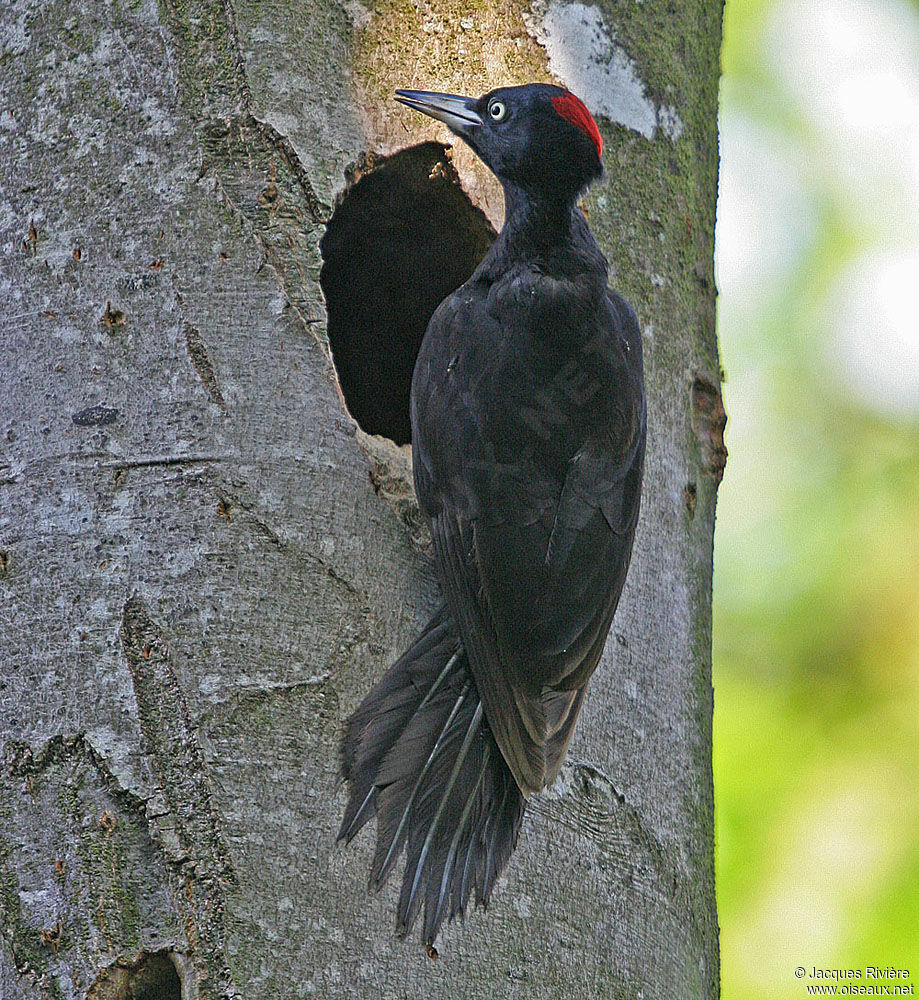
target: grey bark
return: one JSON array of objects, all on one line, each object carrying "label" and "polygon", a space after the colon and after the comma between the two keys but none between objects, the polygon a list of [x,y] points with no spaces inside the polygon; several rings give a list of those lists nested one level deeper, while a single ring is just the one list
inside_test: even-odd
[{"label": "grey bark", "polygon": [[[650,439],[643,512],[629,581],[561,779],[529,808],[519,847],[489,909],[446,929],[438,962],[391,934],[395,885],[374,899],[365,892],[371,836],[342,851],[333,843],[345,796],[338,779],[337,742],[343,719],[426,620],[438,595],[406,488],[406,455],[357,431],[340,399],[325,337],[318,240],[348,168],[366,151],[389,151],[430,136],[430,126],[383,106],[395,84],[472,92],[546,75],[546,55],[531,36],[544,8],[382,4],[372,13],[356,3],[216,0],[15,0],[0,9],[0,296],[0,998],[129,996],[147,955],[162,953],[175,965],[184,997],[715,997],[718,992],[711,770],[710,597],[714,502],[723,459],[712,269],[720,2],[681,0],[664,11],[608,0],[602,14],[639,69],[650,100],[679,112],[682,133],[646,135],[605,122],[608,178],[587,204],[623,290],[638,308],[646,340]],[[463,182],[494,217],[494,192],[457,152]]]}]

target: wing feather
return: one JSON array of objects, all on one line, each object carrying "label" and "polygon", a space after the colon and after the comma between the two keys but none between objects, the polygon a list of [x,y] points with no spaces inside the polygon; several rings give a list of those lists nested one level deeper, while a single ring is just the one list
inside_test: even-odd
[{"label": "wing feather", "polygon": [[[487,720],[500,749],[524,795],[541,788],[557,774],[583,700],[583,688],[600,657],[625,578],[638,512],[645,430],[640,341],[633,315],[608,297],[596,330],[582,331],[582,348],[516,340],[466,285],[443,304],[433,318],[417,365],[413,393],[413,451],[417,494],[431,525],[436,563],[447,602],[459,628]],[[569,358],[560,381],[551,371],[558,358]],[[454,359],[444,368],[436,365],[444,357]],[[432,335],[437,350],[425,350]]]}]

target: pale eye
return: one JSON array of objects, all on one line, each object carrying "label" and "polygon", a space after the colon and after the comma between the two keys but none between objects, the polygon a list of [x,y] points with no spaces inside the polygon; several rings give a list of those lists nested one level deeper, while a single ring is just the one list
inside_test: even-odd
[{"label": "pale eye", "polygon": [[506,106],[500,101],[491,101],[488,107],[488,113],[492,120],[496,122],[502,121],[506,115]]}]

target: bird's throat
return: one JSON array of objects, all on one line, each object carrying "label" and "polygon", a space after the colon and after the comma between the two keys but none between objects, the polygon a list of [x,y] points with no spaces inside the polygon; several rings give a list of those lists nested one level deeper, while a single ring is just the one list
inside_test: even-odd
[{"label": "bird's throat", "polygon": [[502,240],[513,255],[523,257],[542,256],[557,247],[563,246],[573,238],[573,214],[576,209],[574,199],[550,194],[535,194],[508,184],[504,186],[505,198],[505,220],[501,235]]},{"label": "bird's throat", "polygon": [[597,288],[604,288],[607,280],[607,262],[591,233],[585,217],[576,203],[575,197],[560,197],[558,193],[537,195],[505,184],[505,222],[500,234],[480,266],[480,273],[487,278],[503,273],[513,263],[530,263],[543,273],[559,276],[596,276]]}]

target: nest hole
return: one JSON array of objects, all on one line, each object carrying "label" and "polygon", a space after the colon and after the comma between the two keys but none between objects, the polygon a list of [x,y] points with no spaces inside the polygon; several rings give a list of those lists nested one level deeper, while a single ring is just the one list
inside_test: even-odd
[{"label": "nest hole", "polygon": [[87,1000],[183,1000],[182,983],[176,965],[167,951],[143,952],[133,961],[121,960],[103,970],[87,994]]},{"label": "nest hole", "polygon": [[470,276],[496,236],[484,213],[474,205],[462,189],[446,145],[428,142],[399,151],[392,156],[371,158],[338,202],[319,247],[323,260],[320,281],[327,305],[328,335],[341,390],[349,412],[366,433],[388,437],[400,445],[411,442],[409,403],[412,372],[428,322],[439,303]]}]

